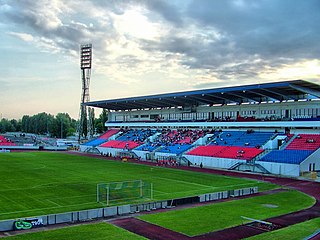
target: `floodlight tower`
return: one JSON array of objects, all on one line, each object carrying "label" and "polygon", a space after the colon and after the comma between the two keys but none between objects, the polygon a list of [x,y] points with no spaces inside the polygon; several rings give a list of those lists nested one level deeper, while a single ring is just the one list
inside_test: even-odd
[{"label": "floodlight tower", "polygon": [[82,86],[81,99],[79,115],[78,136],[79,143],[82,137],[88,137],[89,140],[93,135],[93,121],[92,123],[93,117],[92,115],[94,110],[89,108],[84,104],[90,101],[89,89],[91,73],[92,59],[92,44],[86,44],[84,45],[80,45],[80,60],[81,74]]}]

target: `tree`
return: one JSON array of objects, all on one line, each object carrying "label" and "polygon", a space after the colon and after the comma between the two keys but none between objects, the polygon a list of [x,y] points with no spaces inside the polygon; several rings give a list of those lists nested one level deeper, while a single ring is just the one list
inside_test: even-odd
[{"label": "tree", "polygon": [[18,131],[17,132],[21,131],[21,121],[20,120],[18,121],[14,119],[13,119],[11,120],[10,121],[10,122],[12,125],[14,129],[14,131]]},{"label": "tree", "polygon": [[[88,124],[91,124],[91,132],[88,132],[88,134],[91,138],[94,134],[95,130],[95,117],[94,108],[88,108],[88,120],[89,120]],[[89,128],[88,129],[89,131]]]},{"label": "tree", "polygon": [[27,133],[31,131],[28,130],[30,130],[29,128],[30,116],[28,115],[24,115],[22,118],[21,125],[21,129],[22,131]]},{"label": "tree", "polygon": [[102,123],[101,123],[99,119],[95,119],[95,128],[97,133],[103,133],[104,129],[104,127]]},{"label": "tree", "polygon": [[103,125],[104,127],[105,122],[109,121],[108,120],[108,111],[105,109],[103,109],[99,117],[101,122]]},{"label": "tree", "polygon": [[109,121],[108,120],[108,111],[105,109],[104,108],[99,116],[99,122],[100,122],[102,126],[101,133],[105,131],[106,130],[105,127],[105,122]]},{"label": "tree", "polygon": [[10,132],[14,132],[16,130],[14,126],[11,122],[11,121],[8,120],[3,118],[2,120],[1,118],[0,125],[0,131],[1,133]]},{"label": "tree", "polygon": [[69,128],[71,127],[71,118],[68,113],[58,113],[54,121],[53,132],[53,136],[57,137],[64,138],[68,135]]},{"label": "tree", "polygon": [[52,137],[61,137],[65,138],[65,137],[74,135],[76,131],[77,124],[76,120],[71,118],[68,113],[58,113],[56,116],[42,112],[32,116],[24,115],[21,120],[17,120],[13,119],[12,120],[2,119],[0,121],[0,133],[9,132],[21,131],[27,133],[44,134],[49,135]]}]

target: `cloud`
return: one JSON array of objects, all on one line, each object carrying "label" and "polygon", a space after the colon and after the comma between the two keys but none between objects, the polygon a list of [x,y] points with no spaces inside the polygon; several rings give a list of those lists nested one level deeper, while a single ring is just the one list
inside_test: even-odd
[{"label": "cloud", "polygon": [[270,58],[283,57],[300,58],[311,57],[318,58],[320,54],[310,50],[315,46],[319,46],[320,34],[317,24],[320,20],[320,3],[316,0],[298,1],[300,0],[268,0],[256,1],[250,0],[244,1],[234,1],[230,0],[224,1],[217,1],[203,0],[200,5],[198,1],[193,1],[188,10],[188,16],[206,26],[213,26],[226,33],[236,45],[236,47],[248,54],[258,54],[264,57]]},{"label": "cloud", "polygon": [[264,73],[277,72],[277,69],[289,64],[299,64],[307,59],[311,60],[320,58],[320,52],[314,50],[320,48],[320,32],[317,25],[320,20],[320,2],[315,0],[302,1],[282,0],[284,1],[269,0],[256,1],[250,0],[230,0],[222,1],[202,0],[201,2],[194,0],[183,13],[184,28],[173,27],[158,39],[150,40],[141,40],[140,44],[145,51],[154,52],[165,52],[169,54],[182,56],[179,60],[180,64],[190,69],[196,69],[207,71],[208,76],[214,76],[218,79],[227,80],[234,78],[250,80],[261,77]]},{"label": "cloud", "polygon": [[173,4],[169,1],[159,0],[145,0],[144,2],[147,8],[153,13],[155,12],[159,14],[162,18],[178,27],[183,27],[184,23],[182,16],[181,9],[178,8],[180,7]]},{"label": "cloud", "polygon": [[[99,91],[110,84],[119,91],[135,95],[135,91],[140,91],[168,92],[167,89],[178,90],[245,83],[263,80],[276,81],[278,76],[283,80],[290,69],[298,74],[291,73],[287,76],[309,76],[304,69],[310,69],[309,65],[301,64],[320,58],[320,33],[318,29],[320,5],[318,0],[259,0],[187,0],[113,0],[103,1],[85,0],[81,1],[75,0],[43,0],[39,1],[27,0],[16,1],[0,0],[0,27],[6,26],[5,33],[27,42],[32,42],[39,52],[61,55],[78,64],[80,44],[93,43],[93,73],[99,77]],[[320,66],[320,62],[315,62],[314,66]],[[311,78],[316,78],[317,74],[313,74]]]},{"label": "cloud", "polygon": [[7,33],[12,36],[14,36],[24,41],[28,42],[32,42],[34,39],[32,35],[30,34],[24,33],[12,32]]},{"label": "cloud", "polygon": [[[82,13],[90,9],[90,7],[80,10],[83,12],[75,12],[75,10],[80,9],[79,3],[76,7],[76,2],[68,1],[68,5],[62,1],[41,1],[23,0],[25,1],[10,2],[11,6],[6,8],[3,12],[5,17],[11,22],[22,28],[29,33],[38,37],[41,47],[47,46],[50,48],[60,49],[62,52],[79,51],[79,44],[94,41],[96,42],[96,47],[103,47],[103,37],[107,37],[115,33],[114,29],[109,29],[102,26],[102,22],[93,24],[90,20],[90,16],[86,15],[86,12],[81,18]],[[88,19],[89,23],[86,22]]]}]

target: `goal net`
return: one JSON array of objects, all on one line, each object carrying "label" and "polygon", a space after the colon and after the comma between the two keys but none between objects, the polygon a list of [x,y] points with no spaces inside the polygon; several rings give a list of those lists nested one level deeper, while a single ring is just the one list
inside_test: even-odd
[{"label": "goal net", "polygon": [[152,184],[145,181],[139,180],[132,181],[114,182],[107,183],[103,183],[97,184],[97,202],[106,204],[107,206],[111,205],[127,203],[138,202],[147,200],[151,200],[153,197],[153,188]]}]

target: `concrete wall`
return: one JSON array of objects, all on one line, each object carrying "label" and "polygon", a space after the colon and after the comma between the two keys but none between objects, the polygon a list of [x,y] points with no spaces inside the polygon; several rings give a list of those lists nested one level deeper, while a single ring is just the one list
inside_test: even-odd
[{"label": "concrete wall", "polygon": [[186,155],[182,155],[185,157],[193,164],[199,166],[201,162],[203,165],[203,167],[220,168],[224,169],[228,169],[234,165],[239,162],[244,163],[246,162],[246,160],[232,159],[224,158],[206,157],[202,156]]},{"label": "concrete wall", "polygon": [[[131,213],[132,208],[137,208],[147,210],[149,208],[143,207],[148,204],[153,207],[148,210],[152,210],[162,208],[166,206],[163,202],[154,202],[152,203],[132,205],[127,205],[117,206],[102,208],[86,210],[56,214],[45,215],[36,217],[34,218],[40,219],[44,226],[65,223],[88,221],[99,218],[108,217],[112,217],[121,215],[125,215]],[[15,221],[14,219],[0,221],[0,231],[9,231],[14,230],[13,226]],[[19,218],[23,220],[27,218]]]},{"label": "concrete wall", "polygon": [[135,154],[143,160],[146,160],[146,154],[150,152],[146,151],[134,150],[132,150]]},{"label": "concrete wall", "polygon": [[318,150],[313,153],[300,164],[300,170],[301,172],[305,172],[309,171],[309,164],[315,164],[315,169],[316,171],[320,171],[320,147]]},{"label": "concrete wall", "polygon": [[296,164],[290,164],[280,163],[270,162],[256,161],[256,163],[261,165],[262,166],[272,174],[288,176],[293,177],[298,177],[300,174],[300,165]]},{"label": "concrete wall", "polygon": [[80,145],[79,147],[81,152],[84,152],[89,149],[93,147],[92,146]]},{"label": "concrete wall", "polygon": [[240,189],[224,191],[220,192],[210,193],[199,195],[199,201],[202,202],[214,201],[222,199],[224,199],[232,197],[237,197],[254,194],[258,193],[258,187],[252,187],[248,188]]},{"label": "concrete wall", "polygon": [[285,136],[277,136],[275,139],[271,140],[268,141],[263,147],[263,149],[278,149],[278,140],[283,140],[287,137]]},{"label": "concrete wall", "polygon": [[98,147],[96,148],[101,152],[99,153],[106,154],[108,153],[109,155],[111,152],[112,156],[116,156],[118,152],[122,152],[124,150],[122,149],[112,148]]}]

